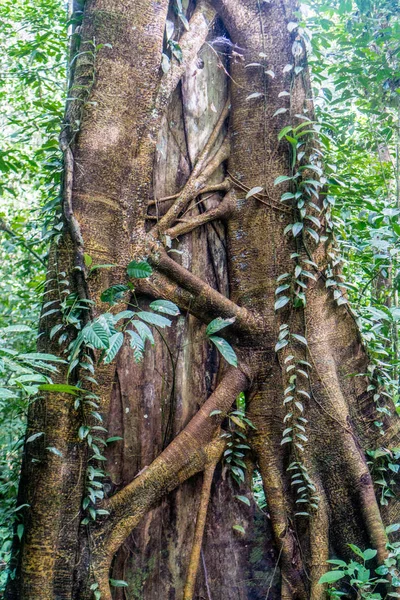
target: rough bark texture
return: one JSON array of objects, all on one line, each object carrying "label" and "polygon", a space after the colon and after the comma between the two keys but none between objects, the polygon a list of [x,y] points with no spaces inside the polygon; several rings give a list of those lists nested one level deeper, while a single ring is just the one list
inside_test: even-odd
[{"label": "rough bark texture", "polygon": [[[154,269],[150,279],[135,281],[135,300],[144,309],[153,298],[172,299],[183,313],[168,333],[156,334],[156,343],[138,366],[127,343],[114,364],[96,366],[102,413],[109,435],[124,438],[108,447],[104,507],[110,513],[89,527],[80,525],[88,449],[76,435],[83,416],[74,409],[72,397],[52,394],[37,400],[30,410],[28,436],[41,430],[46,434],[25,450],[19,502],[27,504],[24,540],[14,551],[15,578],[9,580],[7,600],[76,600],[94,597],[90,585],[97,584],[103,600],[111,600],[108,577],[127,580],[129,587],[113,590],[113,599],[239,600],[322,600],[325,592],[318,582],[330,554],[347,556],[347,543],[377,547],[380,560],[385,556],[386,536],[364,455],[365,449],[392,445],[398,425],[388,422],[384,441],[366,423],[374,409],[366,378],[348,376],[365,371],[368,363],[353,320],[346,307],[336,305],[326,289],[322,271],[327,262],[325,246],[314,247],[316,280],[309,283],[305,310],[274,312],[276,277],[294,269],[290,254],[300,249],[297,242],[282,232],[293,219],[293,212],[279,201],[282,190],[273,185],[276,177],[289,172],[288,144],[277,139],[280,129],[306,108],[311,111],[306,77],[295,78],[283,68],[293,62],[292,45],[296,35],[286,27],[295,18],[293,1],[263,2],[256,0],[219,0],[189,4],[189,32],[180,25],[182,62],[173,58],[167,74],[160,69],[166,18],[180,24],[168,0],[88,0],[85,6],[81,48],[91,40],[106,45],[96,56],[94,81],[84,107],[73,102],[67,112],[67,123],[81,122],[77,133],[66,127],[62,143],[66,165],[64,192],[65,238],[51,253],[49,281],[54,271],[68,271],[75,291],[96,301],[91,317],[107,310],[99,296],[109,285],[125,282],[128,262],[147,259]],[[308,337],[308,350],[294,343],[296,353],[311,362],[309,396],[303,407],[309,422],[303,460],[320,500],[310,519],[294,517],[295,501],[287,468],[292,459],[287,446],[281,446],[287,378],[282,355],[274,352],[280,324],[290,321],[292,329]],[[220,463],[225,441],[220,437],[221,416],[209,417],[213,409],[227,413],[241,391],[246,393],[248,414],[257,428],[249,437],[248,475],[240,490]],[[239,367],[227,369],[205,338],[205,324],[218,316],[237,319],[226,333],[238,356]],[[251,475],[255,465],[261,471],[269,512],[258,510],[251,494]],[[86,54],[77,58],[73,86],[86,90],[94,71]],[[82,260],[83,251],[97,264],[117,265],[89,274]],[[266,193],[245,199],[246,191],[261,185]],[[259,63],[262,52],[274,77],[252,63]],[[396,521],[399,509],[393,500],[389,519]],[[234,499],[237,494],[248,495],[250,507]],[[51,445],[62,451],[62,458],[45,450]],[[56,322],[46,318],[45,333]],[[278,94],[291,88],[290,100]],[[273,115],[283,105],[289,113]],[[171,253],[165,233],[178,253]],[[241,524],[245,534],[232,528]],[[263,95],[247,99],[255,91]]]}]

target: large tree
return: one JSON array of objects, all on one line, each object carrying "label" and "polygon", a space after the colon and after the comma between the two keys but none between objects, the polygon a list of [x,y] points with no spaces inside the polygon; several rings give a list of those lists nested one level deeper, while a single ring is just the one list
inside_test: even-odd
[{"label": "large tree", "polygon": [[[129,588],[114,588],[114,598],[170,598],[320,600],[326,593],[319,581],[329,556],[349,557],[348,543],[375,548],[380,562],[387,556],[384,520],[394,522],[399,514],[396,499],[381,516],[365,457],[365,450],[393,446],[398,425],[387,416],[383,431],[373,423],[381,401],[374,380],[368,379],[368,361],[343,290],[332,241],[328,191],[324,186],[303,41],[292,0],[201,0],[186,7],[168,0],[86,0],[82,22],[73,36],[70,93],[60,144],[64,153],[63,234],[53,245],[50,255],[39,351],[62,356],[56,383],[30,406],[19,498],[25,509],[23,541],[14,547],[14,572],[5,595],[10,600],[111,599],[109,578],[128,581]],[[255,468],[261,476],[268,508],[260,511],[253,499],[252,485]],[[159,311],[173,316],[169,329]]]}]

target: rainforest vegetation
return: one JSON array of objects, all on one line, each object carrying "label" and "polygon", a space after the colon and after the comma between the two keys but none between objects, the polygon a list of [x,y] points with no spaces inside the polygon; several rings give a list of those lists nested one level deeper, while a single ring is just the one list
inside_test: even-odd
[{"label": "rainforest vegetation", "polygon": [[233,0],[69,0],[1,0],[0,15],[0,597],[9,600],[299,600],[400,598],[399,414],[400,340],[400,9],[397,0]]}]

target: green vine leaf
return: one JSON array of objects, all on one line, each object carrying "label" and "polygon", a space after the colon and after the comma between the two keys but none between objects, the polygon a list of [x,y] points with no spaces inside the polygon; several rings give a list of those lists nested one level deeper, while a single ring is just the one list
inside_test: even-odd
[{"label": "green vine leaf", "polygon": [[237,357],[235,352],[230,344],[224,339],[220,337],[216,336],[210,336],[209,339],[213,343],[224,358],[231,366],[237,367]]},{"label": "green vine leaf", "polygon": [[246,195],[246,199],[248,199],[255,195],[260,193],[262,192],[264,188],[260,186],[256,186],[249,190],[249,191]]},{"label": "green vine leaf", "polygon": [[282,296],[282,297],[278,299],[275,303],[274,307],[275,311],[276,311],[284,307],[290,300],[290,298],[286,296]]},{"label": "green vine leaf", "polygon": [[304,226],[302,222],[297,222],[293,224],[292,229],[293,236],[295,237],[303,230],[303,226]]}]

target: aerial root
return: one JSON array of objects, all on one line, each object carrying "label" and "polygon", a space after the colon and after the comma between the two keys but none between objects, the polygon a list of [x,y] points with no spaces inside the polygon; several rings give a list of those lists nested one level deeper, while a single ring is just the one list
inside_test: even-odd
[{"label": "aerial root", "polygon": [[205,468],[198,512],[196,522],[194,536],[189,564],[184,591],[183,600],[193,600],[195,586],[199,565],[207,513],[210,496],[213,477],[217,462],[212,462]]},{"label": "aerial root", "polygon": [[[201,195],[218,192],[220,191],[225,192],[229,191],[231,184],[230,180],[226,177],[222,182],[217,184],[206,186],[195,191],[193,197],[189,199],[192,200]],[[148,206],[152,206],[157,205],[164,202],[169,201],[176,199],[181,195],[182,191],[178,192],[178,193],[168,196],[149,201]]]},{"label": "aerial root", "polygon": [[218,150],[212,155],[217,140],[221,132],[230,110],[230,101],[228,100],[225,105],[217,122],[214,129],[199,156],[189,178],[181,192],[167,212],[153,228],[156,232],[163,233],[171,227],[190,201],[205,185],[208,179],[218,167],[223,162],[228,158],[230,149],[229,139],[226,136]]},{"label": "aerial root", "polygon": [[174,239],[181,235],[188,233],[199,227],[217,219],[221,219],[223,220],[229,218],[232,214],[235,208],[234,197],[234,192],[228,192],[217,207],[209,210],[202,214],[194,216],[175,226],[169,229],[164,232],[172,239]]},{"label": "aerial root", "polygon": [[276,544],[281,560],[281,600],[309,600],[302,576],[302,569],[299,565],[299,549],[294,533],[290,527],[289,512],[286,503],[286,497],[282,473],[275,448],[270,447],[268,440],[264,438],[257,441],[253,446],[257,454],[260,471],[267,500]]},{"label": "aerial root", "polygon": [[324,490],[318,477],[313,472],[312,480],[317,489],[318,499],[319,497],[318,507],[310,520],[310,546],[311,558],[309,571],[310,581],[310,600],[324,600],[326,596],[326,592],[324,586],[318,583],[320,578],[328,569],[327,561],[329,558],[329,527],[328,506]]},{"label": "aerial root", "polygon": [[354,439],[352,437],[350,443],[352,447],[350,449],[347,444],[345,449],[350,461],[350,467],[355,486],[358,491],[361,511],[370,540],[371,546],[377,550],[377,559],[380,564],[387,558],[387,547],[388,539],[383,521],[380,512],[378,503],[376,497],[373,482],[365,458],[360,448],[356,446]]}]

